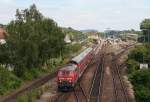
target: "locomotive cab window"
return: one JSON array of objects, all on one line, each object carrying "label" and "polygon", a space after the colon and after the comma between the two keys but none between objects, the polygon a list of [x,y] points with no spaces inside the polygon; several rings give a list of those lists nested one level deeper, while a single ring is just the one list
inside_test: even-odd
[{"label": "locomotive cab window", "polygon": [[59,73],[57,74],[62,75],[70,75],[74,72],[72,71],[59,71]]},{"label": "locomotive cab window", "polygon": [[60,71],[59,70],[58,75],[64,75],[66,73],[64,71]]}]

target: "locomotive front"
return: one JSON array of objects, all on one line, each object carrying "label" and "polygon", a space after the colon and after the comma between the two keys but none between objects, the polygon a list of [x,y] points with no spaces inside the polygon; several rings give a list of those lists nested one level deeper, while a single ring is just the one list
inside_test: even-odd
[{"label": "locomotive front", "polygon": [[69,64],[71,65],[67,65],[63,68],[58,71],[57,80],[58,89],[61,90],[66,90],[73,89],[78,78],[78,74],[77,69],[75,65]]}]

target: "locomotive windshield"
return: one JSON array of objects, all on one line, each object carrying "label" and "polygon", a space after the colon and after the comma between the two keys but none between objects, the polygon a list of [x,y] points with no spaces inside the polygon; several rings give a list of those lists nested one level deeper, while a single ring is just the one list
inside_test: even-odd
[{"label": "locomotive windshield", "polygon": [[71,75],[72,73],[72,71],[61,70],[63,71],[59,71],[58,75],[62,76],[65,75]]}]

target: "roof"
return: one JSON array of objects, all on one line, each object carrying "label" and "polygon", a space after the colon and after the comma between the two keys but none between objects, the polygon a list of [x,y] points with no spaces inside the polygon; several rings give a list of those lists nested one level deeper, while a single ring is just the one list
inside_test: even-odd
[{"label": "roof", "polygon": [[72,59],[71,61],[73,61],[77,63],[79,63],[81,60],[82,62],[82,60],[88,53],[92,51],[92,48],[88,48],[85,50],[77,56]]},{"label": "roof", "polygon": [[71,71],[75,70],[77,66],[73,64],[68,64],[66,65],[60,69],[59,68],[60,71],[64,70]]}]

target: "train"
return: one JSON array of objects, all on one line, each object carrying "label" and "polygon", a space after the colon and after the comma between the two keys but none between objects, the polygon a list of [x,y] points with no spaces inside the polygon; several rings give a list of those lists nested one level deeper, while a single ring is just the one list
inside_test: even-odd
[{"label": "train", "polygon": [[92,47],[90,47],[86,49],[78,55],[70,60],[68,63],[58,70],[57,77],[57,82],[58,90],[60,91],[69,90],[73,89],[78,82],[78,81],[81,77],[83,74],[89,63],[92,59],[94,55],[95,49],[96,51],[96,46]]}]

